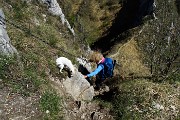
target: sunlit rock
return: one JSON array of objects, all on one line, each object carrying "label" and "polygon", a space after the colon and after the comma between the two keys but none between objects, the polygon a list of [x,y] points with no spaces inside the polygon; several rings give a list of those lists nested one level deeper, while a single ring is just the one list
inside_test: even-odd
[{"label": "sunlit rock", "polygon": [[63,80],[63,84],[67,93],[68,93],[75,99],[73,100],[79,101],[83,100],[87,100],[89,101],[93,99],[94,94],[94,90],[93,86],[90,86],[90,84],[84,77],[81,73],[76,70],[75,74],[71,78],[67,77],[67,78],[64,82]]},{"label": "sunlit rock", "polygon": [[11,45],[9,36],[8,35],[6,29],[6,23],[4,14],[1,8],[0,11],[0,53],[7,55],[14,55],[12,54],[17,53],[17,51],[14,47],[14,46]]},{"label": "sunlit rock", "polygon": [[74,30],[71,26],[68,21],[65,17],[65,16],[62,11],[62,10],[57,1],[58,0],[41,0],[42,2],[48,5],[48,11],[52,14],[60,17],[61,21],[63,25],[66,24],[66,25],[73,35],[75,36],[75,34]]}]

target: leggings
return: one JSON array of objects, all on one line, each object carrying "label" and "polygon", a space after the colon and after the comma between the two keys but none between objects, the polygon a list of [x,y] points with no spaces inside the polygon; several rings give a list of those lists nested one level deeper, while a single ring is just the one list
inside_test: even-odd
[{"label": "leggings", "polygon": [[105,80],[105,78],[101,78],[98,76],[97,75],[95,83],[97,88],[99,88],[103,85],[102,84]]}]

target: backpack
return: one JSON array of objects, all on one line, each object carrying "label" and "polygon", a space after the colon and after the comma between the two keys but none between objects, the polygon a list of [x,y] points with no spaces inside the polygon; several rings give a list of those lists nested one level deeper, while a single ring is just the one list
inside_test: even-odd
[{"label": "backpack", "polygon": [[105,58],[105,61],[103,63],[99,63],[102,64],[104,67],[103,76],[106,78],[112,77],[113,76],[113,72],[116,60],[113,61],[111,58]]}]

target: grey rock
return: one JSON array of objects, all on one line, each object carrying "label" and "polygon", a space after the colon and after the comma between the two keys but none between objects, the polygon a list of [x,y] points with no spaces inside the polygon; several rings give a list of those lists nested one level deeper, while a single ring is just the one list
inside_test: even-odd
[{"label": "grey rock", "polygon": [[92,72],[92,68],[91,65],[86,58],[82,57],[78,58],[76,58],[77,62],[79,62],[79,64],[80,64],[85,68],[89,71],[87,72]]},{"label": "grey rock", "polygon": [[84,77],[81,73],[77,71],[77,70],[76,68],[75,73],[72,78],[67,77],[67,78],[64,82],[63,80],[63,84],[66,90],[66,92],[70,94],[74,99],[74,100],[78,101],[85,100],[89,101],[93,99],[94,95],[94,90],[93,86],[90,86],[90,84]]},{"label": "grey rock", "polygon": [[48,11],[52,14],[60,17],[61,21],[63,25],[66,23],[66,25],[73,35],[75,36],[75,34],[74,30],[71,26],[68,21],[65,17],[65,16],[62,11],[62,10],[57,1],[58,0],[42,0],[40,1],[48,5]]},{"label": "grey rock", "polygon": [[16,53],[17,54],[18,53],[14,46],[11,45],[9,36],[8,35],[6,29],[5,17],[3,12],[1,8],[0,10],[0,53],[3,54],[8,55],[12,55]]}]

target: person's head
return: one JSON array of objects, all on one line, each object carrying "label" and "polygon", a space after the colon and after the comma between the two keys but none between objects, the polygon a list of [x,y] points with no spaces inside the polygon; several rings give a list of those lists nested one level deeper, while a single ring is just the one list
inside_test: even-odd
[{"label": "person's head", "polygon": [[99,63],[100,60],[102,60],[103,56],[100,52],[93,52],[90,56],[90,57],[89,61],[92,62]]}]

